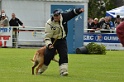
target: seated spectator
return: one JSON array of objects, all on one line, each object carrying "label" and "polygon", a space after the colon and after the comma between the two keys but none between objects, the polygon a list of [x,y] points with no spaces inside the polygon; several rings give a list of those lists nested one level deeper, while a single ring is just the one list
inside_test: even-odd
[{"label": "seated spectator", "polygon": [[96,31],[100,30],[100,25],[98,21],[98,18],[95,18],[91,24],[91,29],[92,29],[94,30],[90,31],[90,33],[94,33]]},{"label": "seated spectator", "polygon": [[0,16],[2,16],[0,22],[0,27],[8,27],[9,26],[9,22],[8,18],[7,18],[5,13],[1,13],[3,14]]}]

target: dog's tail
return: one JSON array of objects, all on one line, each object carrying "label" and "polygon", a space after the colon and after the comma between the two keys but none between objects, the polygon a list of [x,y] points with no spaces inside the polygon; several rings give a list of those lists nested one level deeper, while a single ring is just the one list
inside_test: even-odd
[{"label": "dog's tail", "polygon": [[35,62],[37,58],[37,57],[39,54],[37,51],[34,55],[33,59],[30,60],[33,62]]},{"label": "dog's tail", "polygon": [[35,62],[33,61],[35,60],[31,59],[32,62]]}]

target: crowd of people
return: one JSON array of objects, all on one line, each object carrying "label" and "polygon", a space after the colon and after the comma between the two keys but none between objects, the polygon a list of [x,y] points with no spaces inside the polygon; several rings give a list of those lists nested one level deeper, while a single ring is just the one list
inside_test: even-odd
[{"label": "crowd of people", "polygon": [[117,15],[115,19],[111,19],[113,18],[110,16],[103,17],[99,19],[97,18],[92,19],[94,18],[88,18],[88,32],[91,33],[95,33],[96,31],[100,31],[102,33],[106,33],[115,32],[113,31],[109,31],[111,30],[115,30],[118,25],[123,21],[124,21],[124,18],[120,18],[120,15]]},{"label": "crowd of people", "polygon": [[10,21],[4,10],[1,10],[0,21],[0,27],[4,27],[13,26],[20,26],[24,27],[23,23],[16,17],[15,13],[12,13]]}]

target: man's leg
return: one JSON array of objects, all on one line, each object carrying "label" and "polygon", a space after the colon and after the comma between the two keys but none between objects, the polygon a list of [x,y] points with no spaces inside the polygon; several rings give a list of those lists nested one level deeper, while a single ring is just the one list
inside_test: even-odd
[{"label": "man's leg", "polygon": [[68,61],[67,48],[67,44],[65,38],[64,40],[60,40],[58,43],[57,49],[59,54],[60,59],[59,60],[60,71],[60,75],[65,76],[69,75],[68,74]]},{"label": "man's leg", "polygon": [[43,66],[39,69],[38,74],[40,74],[44,72],[48,67],[48,66],[53,58],[54,58],[55,51],[54,47],[53,49],[49,49],[47,47],[45,53],[44,58],[44,62]]}]

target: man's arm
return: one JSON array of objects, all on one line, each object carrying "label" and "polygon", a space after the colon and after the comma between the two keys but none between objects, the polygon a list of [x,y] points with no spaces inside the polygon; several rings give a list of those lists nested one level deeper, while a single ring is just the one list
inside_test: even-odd
[{"label": "man's arm", "polygon": [[46,23],[45,28],[45,43],[47,47],[51,44],[52,44],[51,37],[52,39],[53,33],[49,24]]},{"label": "man's arm", "polygon": [[17,19],[19,24],[22,26],[24,24],[17,18],[15,19]]},{"label": "man's arm", "polygon": [[19,24],[24,28],[25,28],[25,27],[21,21],[17,18]]},{"label": "man's arm", "polygon": [[82,13],[83,11],[84,13],[84,9],[82,8],[76,8],[78,9],[74,9],[66,13],[64,13],[62,14],[65,21],[69,21],[70,20],[76,16]]}]

